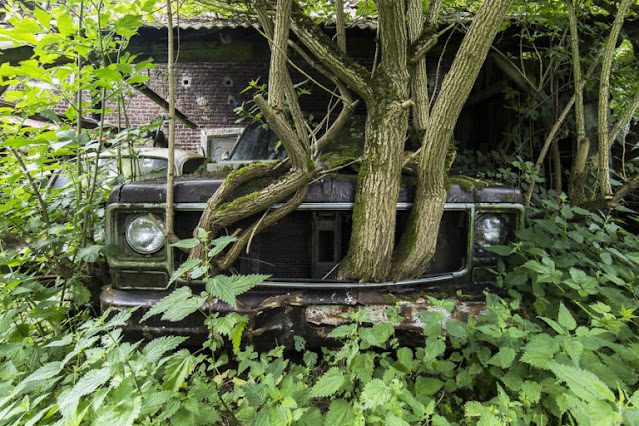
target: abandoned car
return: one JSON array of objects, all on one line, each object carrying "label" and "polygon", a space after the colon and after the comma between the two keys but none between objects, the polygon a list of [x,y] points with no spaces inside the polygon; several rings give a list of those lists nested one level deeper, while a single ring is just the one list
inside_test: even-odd
[{"label": "abandoned car", "polygon": [[[123,149],[119,152],[113,149],[102,152],[98,159],[98,165],[110,181],[119,177],[125,181],[143,179],[166,178],[168,161],[168,148],[143,147],[132,149]],[[191,174],[203,168],[207,159],[201,155],[186,150],[176,149],[174,153],[175,175]],[[63,188],[73,183],[68,175],[61,173],[53,176],[51,184],[52,188]],[[89,154],[90,158],[95,159],[95,154]]]},{"label": "abandoned car", "polygon": [[[486,249],[493,245],[506,243],[521,220],[523,211],[522,197],[518,189],[493,186],[469,188],[451,184],[439,233],[436,253],[426,273],[420,279],[397,282],[373,283],[344,282],[336,279],[336,267],[347,251],[350,235],[355,182],[352,178],[328,175],[311,184],[306,198],[295,211],[252,239],[249,253],[240,257],[233,266],[233,272],[241,274],[266,274],[272,277],[239,297],[237,311],[251,319],[245,333],[250,340],[274,341],[292,346],[293,335],[301,335],[311,344],[324,341],[331,328],[348,321],[343,315],[363,306],[370,318],[383,319],[386,307],[394,305],[405,319],[400,328],[419,330],[418,312],[433,308],[425,296],[428,292],[480,294],[492,277],[489,270],[495,266],[498,257]],[[169,279],[188,255],[166,243],[162,233],[149,218],[149,212],[161,219],[165,210],[166,184],[159,180],[126,183],[114,188],[109,197],[106,210],[106,242],[117,247],[117,253],[108,258],[113,283],[101,293],[101,306],[117,309],[140,306],[128,326],[129,331],[147,334],[207,334],[201,317],[190,317],[179,323],[164,322],[155,317],[141,323],[137,320],[148,309],[178,286],[190,285],[195,295],[204,288],[203,282],[178,279],[169,286]],[[183,177],[174,184],[175,232],[179,238],[191,238],[208,199],[223,182],[223,177]],[[397,205],[399,231],[405,225],[413,197],[413,187],[403,185]],[[456,317],[475,314],[486,305],[479,301],[458,302]],[[235,311],[231,306],[219,300],[207,308],[221,313]]]}]

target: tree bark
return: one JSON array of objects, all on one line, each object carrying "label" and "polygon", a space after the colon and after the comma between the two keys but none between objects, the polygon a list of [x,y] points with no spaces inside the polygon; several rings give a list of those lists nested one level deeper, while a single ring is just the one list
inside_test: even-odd
[{"label": "tree bark", "polygon": [[511,4],[511,0],[488,0],[483,2],[468,31],[442,84],[441,90],[432,110],[428,127],[423,139],[419,162],[418,179],[414,204],[406,229],[400,241],[394,261],[391,277],[394,281],[419,277],[424,273],[434,253],[440,223],[446,200],[446,157],[457,119],[488,53],[490,47]]},{"label": "tree bark", "polygon": [[171,0],[166,0],[168,27],[168,52],[167,67],[168,71],[167,75],[169,92],[168,97],[169,128],[168,143],[167,185],[166,192],[165,227],[168,240],[174,240],[174,208],[173,204],[174,194],[174,186],[175,164],[174,160],[175,142],[175,106],[174,53],[173,23],[171,5]]},{"label": "tree bark", "polygon": [[615,48],[627,11],[633,0],[622,0],[619,5],[611,31],[604,50],[604,58],[602,62],[602,67],[600,79],[599,101],[598,112],[598,135],[599,157],[599,173],[601,196],[606,197],[611,196],[612,190],[610,181],[609,156],[609,148],[611,144],[609,140],[609,105],[610,77]]},{"label": "tree bark", "polygon": [[[254,99],[270,127],[280,139],[290,157],[282,164],[258,164],[230,174],[222,185],[208,201],[197,226],[210,232],[212,238],[223,228],[230,226],[241,220],[254,216],[293,195],[282,207],[264,214],[261,219],[250,225],[241,233],[237,241],[224,253],[220,254],[210,262],[212,273],[229,268],[254,235],[276,222],[295,208],[305,197],[309,183],[320,170],[315,168],[309,156],[309,134],[303,121],[297,98],[287,68],[287,55],[289,26],[291,21],[292,0],[278,0],[274,26],[270,21],[263,2],[256,2],[255,6],[271,47],[271,61],[269,75],[268,101],[258,94]],[[278,171],[285,173],[273,183],[252,193],[229,202],[225,201],[235,189],[255,178],[272,175]],[[317,142],[318,149],[330,142],[347,122],[356,104],[347,102],[333,124]],[[206,259],[206,246],[201,244],[191,250],[190,258]],[[285,100],[287,100],[294,127],[288,122]]]},{"label": "tree bark", "polygon": [[568,12],[570,26],[571,51],[575,92],[575,115],[577,146],[575,158],[573,164],[569,186],[569,198],[575,202],[580,203],[584,198],[583,185],[578,183],[583,181],[583,176],[586,172],[586,167],[590,146],[590,142],[586,135],[583,96],[583,91],[580,54],[579,49],[579,38],[577,24],[577,17],[575,7],[572,0],[565,0]]},{"label": "tree bark", "polygon": [[381,62],[371,83],[375,97],[367,100],[367,116],[365,132],[365,148],[358,179],[353,217],[352,235],[347,255],[340,264],[338,276],[343,279],[356,279],[360,281],[384,281],[389,275],[394,244],[396,208],[401,176],[401,161],[408,124],[408,110],[403,106],[408,97],[409,75],[407,67],[407,54],[408,36],[405,22],[406,16],[402,3],[389,0],[379,0],[378,5],[381,48]]}]

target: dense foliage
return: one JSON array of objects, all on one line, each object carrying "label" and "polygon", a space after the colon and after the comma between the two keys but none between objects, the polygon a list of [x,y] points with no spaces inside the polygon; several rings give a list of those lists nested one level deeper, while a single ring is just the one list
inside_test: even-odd
[{"label": "dense foliage", "polygon": [[[444,322],[444,312],[456,309],[453,300],[432,300],[442,311],[423,312],[424,343],[415,347],[400,347],[393,328],[402,319],[392,307],[387,311],[389,322],[371,325],[364,312],[354,315],[352,324],[339,326],[330,334],[342,345],[317,352],[306,350],[304,339],[298,338],[295,353],[284,353],[282,347],[261,353],[239,342],[247,319],[237,314],[203,316],[211,335],[201,348],[183,347],[184,337],[162,337],[148,342],[123,340],[119,327],[130,318],[130,311],[90,319],[84,312],[71,316],[60,300],[62,289],[43,285],[36,277],[4,273],[2,293],[0,418],[3,424],[49,424],[61,421],[68,423],[162,424],[169,420],[174,424],[408,424],[416,422],[502,424],[576,422],[580,424],[635,424],[639,415],[639,367],[636,319],[639,240],[614,219],[546,199],[541,207],[550,213],[531,219],[530,225],[518,232],[519,242],[495,250],[511,257],[497,272],[499,287],[486,295],[487,309],[480,317]],[[199,310],[206,298],[229,298],[259,282],[261,277],[235,277],[232,287],[221,277],[210,277],[205,292],[194,296],[187,287],[176,290],[146,316],[159,315],[173,322]]]},{"label": "dense foliage", "polygon": [[[107,146],[125,150],[145,137],[145,129],[127,129],[125,101],[130,85],[145,79],[138,72],[153,65],[124,54],[126,43],[153,9],[153,2],[123,4],[112,0],[93,3],[77,0],[45,10],[39,8],[6,15],[13,29],[1,28],[2,37],[34,47],[34,59],[0,66],[4,100],[14,104],[0,109],[0,424],[299,424],[533,424],[635,424],[639,422],[639,343],[637,339],[639,239],[626,229],[637,222],[624,208],[611,214],[569,206],[564,195],[547,190],[533,156],[544,142],[532,122],[553,117],[548,106],[532,108],[534,98],[511,89],[507,93],[513,107],[522,117],[509,146],[482,156],[458,154],[456,167],[485,180],[501,180],[527,189],[532,181],[537,183],[527,221],[515,244],[494,249],[506,259],[495,272],[496,286],[485,294],[487,311],[465,322],[443,319],[456,308],[452,300],[430,299],[441,311],[421,314],[424,338],[419,346],[400,346],[395,327],[402,319],[392,307],[386,312],[390,321],[372,325],[362,311],[330,334],[340,345],[311,352],[299,338],[294,353],[278,348],[263,353],[241,342],[246,319],[239,315],[201,314],[211,333],[202,347],[185,346],[184,337],[165,336],[151,341],[126,341],[119,327],[132,317],[129,311],[96,314],[90,307],[91,296],[103,284],[105,247],[102,242],[103,199],[114,178],[99,171],[95,155]],[[197,259],[178,270],[205,278],[207,291],[194,295],[188,287],[178,289],[149,313],[173,322],[198,311],[213,296],[234,304],[235,296],[257,284],[263,277],[212,277]],[[613,76],[616,113],[629,102],[628,84],[623,70],[635,60],[626,40],[617,53],[621,72]],[[120,114],[117,130],[98,122],[94,130],[78,119],[85,112]],[[546,5],[530,22],[543,18],[545,26],[563,10],[558,2],[527,2],[528,7]],[[617,177],[634,170],[632,159],[616,157]],[[562,45],[546,54],[563,65],[569,60]],[[36,113],[56,124],[41,128],[28,120]],[[58,116],[51,110],[62,101],[69,108]],[[536,36],[524,33],[522,45],[531,46]],[[208,250],[209,256],[229,240],[219,240]],[[177,244],[187,247],[198,241],[186,240]],[[65,185],[54,184],[62,175]]]}]

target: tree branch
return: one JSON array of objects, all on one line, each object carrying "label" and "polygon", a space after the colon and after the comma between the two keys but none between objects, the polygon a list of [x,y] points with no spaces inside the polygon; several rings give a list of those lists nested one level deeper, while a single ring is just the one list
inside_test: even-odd
[{"label": "tree branch", "polygon": [[[158,105],[168,113],[170,109],[169,102],[164,99],[156,93],[151,89],[142,83],[136,83],[134,84],[130,84],[130,86],[144,95],[152,101]],[[178,120],[191,129],[197,129],[197,125],[189,120],[187,116],[180,111],[174,107],[175,115],[177,120]]]},{"label": "tree branch", "polygon": [[609,145],[608,136],[609,102],[610,78],[615,47],[629,7],[634,0],[622,0],[618,8],[612,28],[604,49],[604,57],[601,70],[599,94],[598,119],[599,162],[601,190],[604,197],[612,193],[609,172]]},{"label": "tree branch", "polygon": [[306,166],[307,153],[304,147],[303,141],[299,139],[291,127],[281,114],[267,103],[262,96],[258,94],[253,98],[263,114],[270,127],[280,139],[286,150],[290,159],[294,169],[305,170]]},{"label": "tree branch", "polygon": [[634,96],[630,104],[622,114],[613,127],[611,131],[608,136],[608,149],[610,149],[623,127],[627,125],[633,117],[635,112],[639,106],[639,91],[637,91]]},{"label": "tree branch", "polygon": [[223,271],[229,268],[238,257],[242,250],[255,235],[274,224],[290,213],[303,201],[306,196],[308,188],[308,183],[307,183],[297,190],[293,197],[283,205],[271,212],[266,214],[258,221],[254,223],[248,228],[244,230],[237,240],[222,259],[216,261],[215,264],[218,269]]},{"label": "tree branch", "polygon": [[411,47],[413,53],[410,60],[411,64],[415,64],[422,57],[433,47],[437,44],[439,38],[444,34],[453,28],[454,28],[455,24],[451,24],[439,32],[434,32],[433,27],[429,26],[423,30],[419,38],[415,41]]},{"label": "tree branch", "polygon": [[354,62],[350,57],[340,50],[336,43],[320,30],[312,19],[304,14],[298,4],[295,4],[292,16],[292,21],[291,28],[300,40],[313,54],[317,58],[333,73],[337,76],[364,99],[369,99],[374,95],[369,83],[371,77],[370,72],[360,65]]},{"label": "tree branch", "polygon": [[[576,96],[574,94],[564,108],[561,114],[555,123],[547,137],[534,167],[535,174],[538,172],[551,144],[555,141],[556,135],[568,115],[574,104]],[[534,181],[531,182],[527,192],[525,204],[529,207],[532,194],[535,185]]]}]

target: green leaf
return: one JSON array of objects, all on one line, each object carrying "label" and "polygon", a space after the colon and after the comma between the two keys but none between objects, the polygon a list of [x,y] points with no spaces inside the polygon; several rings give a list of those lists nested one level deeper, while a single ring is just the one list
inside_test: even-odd
[{"label": "green leaf", "polygon": [[413,353],[411,349],[411,348],[406,347],[402,347],[397,350],[397,358],[400,363],[404,365],[407,369],[411,369],[411,367],[413,363]]},{"label": "green leaf", "polygon": [[163,383],[162,388],[166,390],[177,391],[182,387],[188,375],[192,373],[196,364],[196,358],[186,349],[182,349],[171,357],[166,366],[166,369],[163,378]]},{"label": "green leaf", "polygon": [[205,264],[203,264],[192,269],[190,273],[189,274],[189,278],[193,280],[200,278],[205,275],[209,268],[209,266]]},{"label": "green leaf", "polygon": [[562,347],[563,346],[566,352],[575,363],[577,366],[583,352],[583,344],[576,338],[570,338],[562,343]]},{"label": "green leaf", "polygon": [[364,328],[360,330],[360,335],[362,342],[369,346],[377,346],[382,348],[386,347],[389,339],[394,332],[394,327],[390,324],[386,322],[382,322],[374,325],[369,328]]},{"label": "green leaf", "polygon": [[393,415],[389,415],[391,416],[386,417],[385,422],[386,425],[391,426],[410,426],[410,424],[404,420],[400,418]]},{"label": "green leaf", "polygon": [[65,12],[57,16],[57,25],[58,29],[63,36],[68,36],[74,32],[73,25],[73,19],[70,14]]},{"label": "green leaf", "polygon": [[363,383],[365,383],[371,380],[374,372],[375,363],[373,355],[369,352],[358,352],[353,358],[351,362],[350,368],[358,379]]},{"label": "green leaf", "polygon": [[61,372],[63,366],[61,362],[57,362],[48,363],[39,368],[34,372],[24,379],[22,383],[26,383],[45,380],[55,376]]},{"label": "green leaf", "polygon": [[228,236],[223,236],[225,237],[220,237],[215,239],[210,243],[214,246],[209,252],[209,257],[214,257],[223,250],[231,243],[237,240],[237,238]]},{"label": "green leaf", "polygon": [[169,285],[172,283],[179,278],[184,274],[194,268],[200,265],[201,261],[200,259],[190,259],[180,265],[178,269],[174,272],[169,281]]},{"label": "green leaf", "polygon": [[326,415],[324,424],[329,425],[346,425],[353,424],[356,418],[356,413],[355,415],[354,409],[348,402],[342,399],[339,399],[334,401],[330,404],[329,409]]},{"label": "green leaf", "polygon": [[171,244],[174,247],[179,248],[190,249],[195,247],[199,245],[200,241],[196,238],[191,238],[189,239],[183,239],[175,243]]},{"label": "green leaf", "polygon": [[236,355],[240,346],[242,335],[247,323],[246,321],[241,321],[236,324],[231,331],[230,336],[232,343],[233,347],[233,351]]},{"label": "green leaf", "polygon": [[559,324],[565,328],[569,330],[573,330],[576,328],[577,324],[575,320],[568,309],[567,309],[563,303],[561,303],[559,308],[558,319]]},{"label": "green leaf", "polygon": [[58,403],[62,412],[67,416],[73,411],[74,412],[80,398],[93,392],[108,381],[111,376],[110,368],[106,367],[98,370],[90,370],[82,377],[78,381],[69,392],[62,394],[58,400]]},{"label": "green leaf", "polygon": [[248,383],[242,386],[242,388],[246,396],[247,400],[252,407],[257,407],[263,404],[268,396],[268,391],[267,387],[263,384],[259,383]]},{"label": "green leaf", "polygon": [[567,235],[573,240],[578,243],[580,244],[584,242],[584,237],[579,232],[575,231],[569,231]]},{"label": "green leaf", "polygon": [[42,26],[47,29],[50,29],[51,25],[51,22],[52,18],[50,14],[43,9],[39,8],[40,7],[35,7],[33,10],[33,15]]},{"label": "green leaf", "polygon": [[109,67],[109,68],[96,69],[92,72],[100,79],[106,82],[117,82],[122,81],[123,77],[118,71],[114,69]]},{"label": "green leaf", "polygon": [[448,335],[455,338],[465,341],[467,337],[467,325],[459,320],[452,319],[447,321],[445,325]]},{"label": "green leaf", "polygon": [[418,376],[415,382],[415,395],[426,395],[430,396],[435,394],[444,386],[444,382],[440,380],[435,378],[429,377]]},{"label": "green leaf", "polygon": [[516,353],[513,348],[507,347],[503,347],[489,360],[489,364],[495,365],[503,368],[507,368],[511,365],[515,358]]},{"label": "green leaf", "polygon": [[206,279],[206,291],[211,295],[224,301],[235,309],[237,308],[236,298],[232,278],[223,275],[219,275],[211,279]]},{"label": "green leaf", "polygon": [[539,402],[541,398],[542,385],[536,382],[531,381],[527,381],[523,383],[522,390],[523,395],[526,400],[533,404],[535,404]]},{"label": "green leaf", "polygon": [[249,275],[233,275],[231,278],[233,290],[235,296],[239,295],[253,288],[271,276],[269,275],[261,275],[251,274]]},{"label": "green leaf", "polygon": [[444,353],[446,348],[445,342],[441,339],[435,336],[431,336],[426,339],[426,343],[424,356],[426,360],[433,360]]},{"label": "green leaf", "polygon": [[524,352],[520,359],[522,362],[526,362],[534,367],[545,369],[549,369],[549,367],[554,355],[558,351],[559,346],[551,336],[547,334],[541,334],[534,336],[524,348]]},{"label": "green leaf", "polygon": [[609,266],[612,265],[613,261],[611,254],[607,251],[603,251],[600,253],[600,257],[601,259],[605,264]]},{"label": "green leaf", "polygon": [[588,408],[588,412],[590,419],[591,425],[612,425],[621,424],[621,419],[618,411],[611,406],[612,405],[601,400],[595,400],[590,403]]},{"label": "green leaf", "polygon": [[206,298],[193,296],[190,288],[185,286],[177,289],[167,296],[163,298],[153,305],[140,321],[143,322],[152,316],[162,314],[162,319],[174,322],[180,321],[189,315],[199,310]]},{"label": "green leaf", "polygon": [[488,247],[487,250],[488,251],[495,253],[501,256],[508,256],[515,252],[516,250],[515,248],[511,246],[507,246],[499,245],[500,246],[496,246]]},{"label": "green leaf", "polygon": [[553,361],[549,365],[552,372],[560,379],[565,382],[573,393],[577,396],[588,402],[598,399],[603,399],[611,402],[615,402],[615,395],[595,374],[590,371],[575,367],[560,364]]},{"label": "green leaf", "polygon": [[364,408],[368,408],[371,409],[383,405],[389,401],[391,397],[391,392],[384,382],[380,379],[373,379],[367,383],[364,388],[361,395],[361,400],[363,403]]},{"label": "green leaf", "polygon": [[164,353],[172,351],[187,340],[187,337],[179,336],[162,336],[151,341],[145,345],[143,352],[145,355],[145,361],[150,364],[156,364]]},{"label": "green leaf", "polygon": [[323,424],[323,419],[321,411],[317,408],[313,407],[309,409],[305,409],[305,411],[302,415],[294,424],[297,426],[318,426]]},{"label": "green leaf", "polygon": [[82,261],[89,263],[93,263],[96,262],[102,253],[102,250],[104,246],[100,245],[89,245],[79,249],[77,253],[77,258]]},{"label": "green leaf", "polygon": [[345,378],[341,370],[337,367],[333,367],[326,372],[315,384],[311,390],[310,397],[326,397],[335,394],[344,383]]},{"label": "green leaf", "polygon": [[540,317],[540,319],[541,319],[553,328],[558,334],[562,335],[566,334],[566,330],[559,324],[554,320],[546,317]]}]

